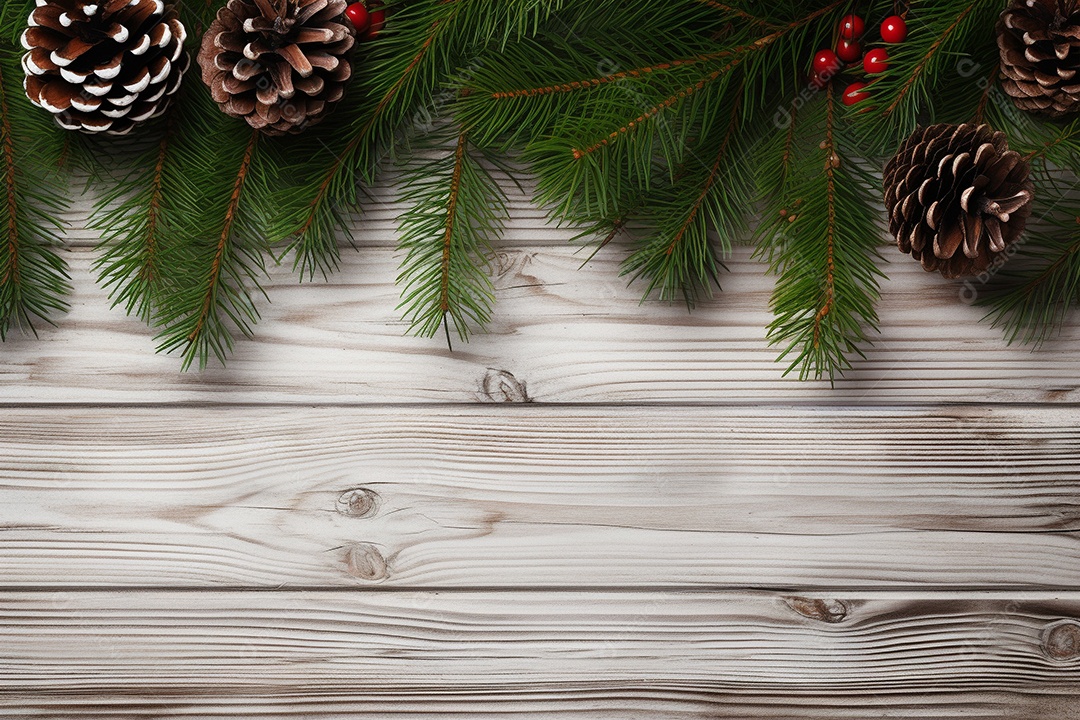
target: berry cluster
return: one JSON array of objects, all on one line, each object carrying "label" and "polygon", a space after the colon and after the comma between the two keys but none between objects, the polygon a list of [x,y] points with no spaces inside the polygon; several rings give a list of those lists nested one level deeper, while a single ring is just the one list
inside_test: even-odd
[{"label": "berry cluster", "polygon": [[[862,17],[850,13],[840,21],[836,49],[821,49],[813,58],[813,85],[820,89],[848,66],[861,62],[864,73],[871,78],[888,70],[888,50],[884,47],[874,48],[864,54],[863,43],[866,26]],[[903,17],[895,14],[883,21],[880,27],[880,37],[884,43],[893,45],[903,43],[907,36],[907,26]],[[845,105],[853,105],[869,98],[868,88],[872,80],[852,82],[843,92],[842,100]]]},{"label": "berry cluster", "polygon": [[382,0],[366,0],[366,2],[356,2],[349,5],[346,9],[345,14],[355,29],[359,40],[370,40],[375,38],[385,23],[385,13]]}]

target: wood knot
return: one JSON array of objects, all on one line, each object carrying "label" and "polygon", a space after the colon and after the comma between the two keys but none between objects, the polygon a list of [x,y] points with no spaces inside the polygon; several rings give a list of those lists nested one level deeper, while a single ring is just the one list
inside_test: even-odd
[{"label": "wood knot", "polygon": [[345,554],[345,562],[347,571],[352,575],[362,580],[374,582],[384,580],[388,575],[388,565],[384,556],[374,545],[367,543],[358,543],[347,547]]},{"label": "wood knot", "polygon": [[1044,630],[1042,641],[1043,649],[1047,656],[1054,660],[1063,661],[1075,660],[1080,657],[1080,622],[1072,620],[1064,620],[1052,624]]},{"label": "wood knot", "polygon": [[481,399],[486,402],[507,403],[526,403],[531,402],[525,383],[517,379],[512,373],[502,370],[489,369],[482,382],[481,389]]},{"label": "wood knot", "polygon": [[783,600],[792,610],[805,617],[827,623],[834,624],[842,622],[846,617],[848,612],[848,607],[846,603],[840,600],[832,599],[815,599],[800,597],[788,597]]},{"label": "wood knot", "polygon": [[336,501],[336,510],[340,513],[355,518],[369,518],[377,512],[380,502],[380,497],[375,491],[365,488],[357,488],[342,493]]}]

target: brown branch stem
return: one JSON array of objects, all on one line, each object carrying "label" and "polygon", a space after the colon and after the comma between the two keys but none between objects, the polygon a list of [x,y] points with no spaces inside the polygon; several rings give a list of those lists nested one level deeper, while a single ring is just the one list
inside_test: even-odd
[{"label": "brown branch stem", "polygon": [[2,133],[2,150],[4,158],[4,170],[7,216],[7,263],[0,283],[12,282],[18,284],[20,280],[18,260],[19,236],[17,219],[18,203],[14,142],[10,120],[6,89],[2,73],[0,73],[0,133]]},{"label": "brown branch stem", "polygon": [[462,132],[458,139],[455,154],[454,166],[449,191],[441,264],[440,309],[444,314],[449,311],[450,260],[458,201],[460,193],[460,186],[467,141],[467,134]]},{"label": "brown branch stem", "polygon": [[825,302],[814,317],[814,347],[818,348],[820,343],[822,323],[832,310],[835,304],[835,229],[836,225],[835,188],[835,167],[834,160],[836,156],[834,133],[834,101],[833,90],[831,84],[827,87],[827,112],[825,149],[827,153],[826,164],[828,213],[826,247],[827,270],[826,275]]}]

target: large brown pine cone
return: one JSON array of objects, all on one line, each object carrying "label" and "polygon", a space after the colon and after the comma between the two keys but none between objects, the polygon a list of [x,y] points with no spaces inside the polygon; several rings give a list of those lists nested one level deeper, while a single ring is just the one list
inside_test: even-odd
[{"label": "large brown pine cone", "polygon": [[904,142],[884,171],[885,203],[890,221],[890,232],[896,239],[899,249],[919,260],[927,271],[939,271],[947,278],[979,274],[987,270],[1020,236],[1030,215],[1034,193],[1029,164],[1017,152],[1009,150],[1005,134],[993,131],[988,125],[960,125],[938,124],[919,130]]},{"label": "large brown pine cone", "polygon": [[998,42],[1001,60],[1002,87],[1020,109],[1057,117],[1080,110],[1080,11],[1075,0],[1015,0],[1002,14],[998,24]]},{"label": "large brown pine cone", "polygon": [[172,7],[158,0],[58,0],[54,2],[39,0],[29,19],[29,28],[22,34],[22,44],[28,51],[22,58],[25,91],[33,103],[53,113],[61,127],[93,133],[128,134],[138,123],[161,114],[179,86],[189,60],[183,48],[186,32]]},{"label": "large brown pine cone", "polygon": [[198,59],[204,81],[225,113],[245,120],[253,127],[272,135],[298,132],[320,120],[342,96],[351,73],[349,55],[354,43],[354,30],[343,14],[347,6],[346,0],[229,0],[205,34]]}]

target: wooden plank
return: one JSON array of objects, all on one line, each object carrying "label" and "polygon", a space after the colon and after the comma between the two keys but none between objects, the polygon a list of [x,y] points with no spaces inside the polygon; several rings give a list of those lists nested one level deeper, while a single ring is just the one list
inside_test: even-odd
[{"label": "wooden plank", "polygon": [[0,584],[9,588],[74,586],[183,587],[656,587],[1009,586],[1080,587],[1080,510],[1075,488],[1080,465],[1080,408],[929,409],[581,408],[520,405],[446,408],[131,408],[11,409],[0,422]]},{"label": "wooden plank", "polygon": [[776,720],[897,719],[961,718],[971,720],[1077,720],[1077,698],[1072,695],[1007,692],[951,692],[889,693],[853,695],[830,692],[819,694],[735,694],[721,690],[670,685],[662,688],[642,687],[633,682],[618,686],[584,682],[540,689],[525,687],[493,692],[490,688],[453,688],[441,693],[410,690],[358,695],[332,691],[283,693],[278,695],[205,696],[194,693],[131,693],[108,695],[11,694],[4,704],[6,717],[48,719],[187,718],[206,720],[401,720],[443,720],[447,718],[475,720],[741,720],[768,718]]},{"label": "wooden plank", "polygon": [[1080,594],[847,593],[842,596],[795,596],[764,593],[344,593],[82,592],[0,594],[0,703],[6,717],[106,716],[357,717],[370,715],[491,717],[500,712],[549,718],[802,717],[1075,717],[1080,687]]},{"label": "wooden plank", "polygon": [[765,339],[771,281],[745,248],[738,251],[724,279],[725,293],[689,314],[682,306],[639,302],[640,286],[627,287],[618,274],[619,253],[613,249],[579,271],[583,257],[571,247],[515,247],[499,253],[496,271],[499,303],[490,331],[449,352],[443,339],[410,338],[397,310],[400,295],[394,285],[398,259],[388,247],[345,252],[343,269],[326,284],[299,285],[286,269],[275,270],[267,286],[273,305],[264,305],[255,341],[241,341],[228,368],[181,374],[177,357],[155,356],[152,332],[110,305],[91,277],[92,252],[84,248],[70,252],[76,289],[73,311],[52,328],[42,328],[40,339],[12,338],[0,348],[0,403],[182,403],[186,402],[378,404],[527,400],[556,403],[645,402],[810,403],[1077,402],[1080,398],[1080,372],[1074,355],[1080,323],[1070,324],[1060,340],[1035,353],[1024,347],[1007,347],[998,331],[978,321],[983,311],[960,302],[958,285],[927,274],[910,262],[895,262],[883,287],[881,339],[834,389],[824,382],[803,383],[785,377]]}]

